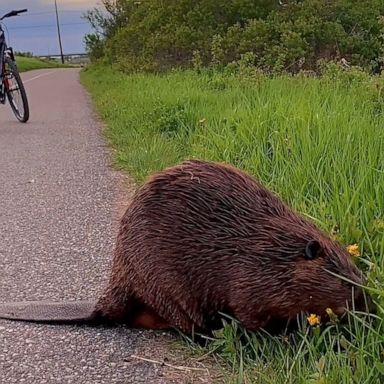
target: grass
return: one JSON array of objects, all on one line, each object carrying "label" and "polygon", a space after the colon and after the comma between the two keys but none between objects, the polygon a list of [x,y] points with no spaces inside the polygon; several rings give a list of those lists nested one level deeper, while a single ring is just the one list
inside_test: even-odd
[{"label": "grass", "polygon": [[194,157],[229,162],[253,174],[297,210],[312,217],[322,228],[330,232],[344,244],[358,244],[362,256],[356,260],[368,276],[368,283],[378,308],[376,317],[350,315],[346,326],[335,321],[318,328],[312,328],[303,320],[299,331],[289,336],[274,337],[261,333],[249,334],[234,322],[227,325],[208,346],[233,369],[229,383],[376,383],[384,381],[384,134],[383,126],[384,100],[382,94],[384,78],[371,78],[357,71],[346,73],[331,72],[323,79],[284,76],[269,78],[259,75],[233,75],[211,72],[197,74],[193,72],[175,72],[164,75],[137,74],[125,75],[105,67],[93,67],[83,72],[82,80],[91,93],[98,111],[107,124],[105,133],[114,149],[116,165],[129,173],[140,184],[149,173],[176,163],[182,159]]},{"label": "grass", "polygon": [[66,66],[54,61],[42,60],[32,57],[17,56],[16,59],[17,65],[20,72],[23,72],[38,69],[55,68],[66,67]]}]

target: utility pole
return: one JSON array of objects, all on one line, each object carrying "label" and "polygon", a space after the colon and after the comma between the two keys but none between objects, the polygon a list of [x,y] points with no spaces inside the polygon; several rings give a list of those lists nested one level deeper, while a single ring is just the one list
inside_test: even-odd
[{"label": "utility pole", "polygon": [[64,63],[64,59],[62,46],[61,37],[60,28],[58,12],[57,4],[57,0],[54,0],[56,16],[57,27],[58,37],[59,45],[60,49],[61,61],[63,65]]}]

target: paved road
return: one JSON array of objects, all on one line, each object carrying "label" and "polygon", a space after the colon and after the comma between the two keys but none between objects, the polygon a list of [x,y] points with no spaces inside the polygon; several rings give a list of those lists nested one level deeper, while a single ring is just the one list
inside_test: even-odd
[{"label": "paved road", "polygon": [[[31,121],[25,125],[18,123],[13,116],[9,106],[0,106],[0,301],[86,299],[97,298],[108,276],[110,258],[116,232],[116,210],[121,193],[121,176],[110,168],[108,152],[100,132],[101,127],[94,115],[86,93],[78,81],[79,73],[74,69],[31,71],[23,75],[31,106]],[[172,380],[156,365],[137,360],[128,362],[123,361],[133,353],[143,353],[143,348],[154,348],[162,337],[123,328],[111,329],[30,324],[0,321],[0,384],[87,383],[181,383],[181,379]]]}]

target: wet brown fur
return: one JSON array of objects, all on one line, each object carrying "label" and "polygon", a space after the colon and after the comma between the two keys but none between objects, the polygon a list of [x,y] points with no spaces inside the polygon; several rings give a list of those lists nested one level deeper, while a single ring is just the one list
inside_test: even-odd
[{"label": "wet brown fur", "polygon": [[[360,284],[362,277],[345,250],[307,220],[294,212],[277,197],[250,176],[231,166],[206,161],[187,161],[154,175],[139,189],[122,220],[116,246],[110,283],[97,305],[94,313],[106,320],[126,322],[129,326],[155,329],[178,328],[188,333],[195,329],[208,330],[212,327],[211,320],[219,311],[234,316],[248,329],[255,330],[273,323],[295,318],[301,310],[322,315],[328,306],[339,314],[352,299],[352,288],[350,284],[330,274],[326,270],[342,275]],[[305,257],[305,246],[314,239],[322,246],[313,261]]]}]

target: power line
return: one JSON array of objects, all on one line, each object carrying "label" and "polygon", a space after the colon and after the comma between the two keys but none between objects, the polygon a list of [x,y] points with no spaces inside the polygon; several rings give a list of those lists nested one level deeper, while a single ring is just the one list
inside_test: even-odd
[{"label": "power line", "polygon": [[[46,28],[57,27],[55,26],[57,25],[53,24],[45,25],[34,25],[28,26],[12,27],[8,27],[9,30],[25,29],[38,28]],[[73,23],[60,23],[60,26],[64,26],[79,25],[89,25],[89,23],[85,22],[77,22]]]},{"label": "power line", "polygon": [[[22,17],[25,17],[42,15],[55,14],[55,11],[41,11],[43,12],[28,13],[20,15],[18,16]],[[86,10],[60,10],[60,13],[66,13],[64,12],[71,13],[83,13],[88,11]]]}]

